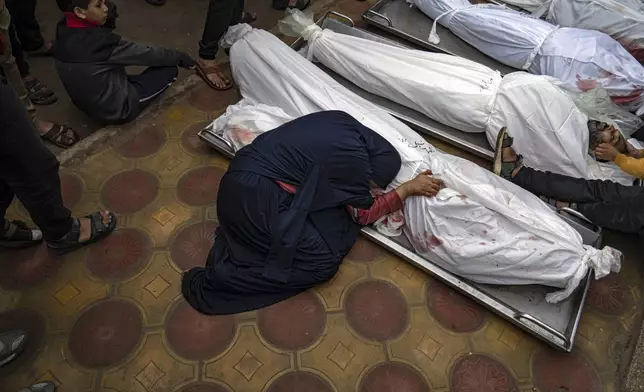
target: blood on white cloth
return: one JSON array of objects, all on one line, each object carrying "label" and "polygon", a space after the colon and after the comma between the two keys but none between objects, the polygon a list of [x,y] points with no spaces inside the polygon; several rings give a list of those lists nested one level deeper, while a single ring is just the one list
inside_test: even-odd
[{"label": "blood on white cloth", "polygon": [[[585,179],[609,179],[632,186],[634,178],[623,172],[613,163],[598,163],[588,153],[588,115],[577,107],[572,98],[578,96],[557,87],[558,81],[550,77],[517,72],[501,77],[499,72],[467,59],[449,55],[415,50],[339,33],[318,27],[309,16],[295,9],[279,25],[283,34],[305,38],[309,45],[302,52],[308,59],[318,61],[364,90],[406,106],[450,127],[466,132],[485,132],[490,145],[494,147],[498,131],[506,125],[515,140],[515,149],[522,154],[527,165],[538,169]],[[597,101],[608,108],[596,108],[595,102],[590,102],[593,119],[612,122],[610,115],[620,114],[635,124],[629,124],[631,133],[643,124],[636,116],[624,112],[609,102]]]},{"label": "blood on white cloth", "polygon": [[[433,198],[415,196],[406,199],[402,216],[386,216],[376,223],[375,228],[389,234],[404,231],[418,253],[460,276],[482,283],[514,285],[521,284],[540,284],[562,289],[547,295],[547,301],[559,302],[571,294],[591,267],[598,279],[620,269],[621,253],[609,246],[600,250],[584,245],[580,235],[537,197],[469,161],[440,152],[409,128],[382,110],[348,90],[270,33],[242,24],[230,27],[222,43],[230,48],[230,58],[233,75],[245,100],[251,105],[266,104],[277,106],[290,116],[297,117],[322,110],[343,110],[388,140],[401,155],[402,168],[388,189],[397,187],[425,170],[432,170],[436,176],[444,181],[446,188]],[[394,225],[402,217],[405,226]]]},{"label": "blood on white cloth", "polygon": [[435,24],[439,23],[449,29],[457,36],[487,55],[506,65],[540,75],[552,76],[562,81],[562,87],[571,91],[580,92],[590,90],[596,87],[603,87],[617,103],[629,111],[644,111],[644,67],[614,39],[599,31],[562,27],[561,28],[522,12],[512,10],[504,6],[489,4],[472,5],[466,0],[407,0],[435,21],[428,40],[437,45],[440,41]]},{"label": "blood on white cloth", "polygon": [[644,61],[644,4],[639,0],[504,0],[505,3],[517,6],[540,16],[546,13],[546,19],[554,24],[559,26],[601,31],[609,35],[619,43],[640,62]]}]

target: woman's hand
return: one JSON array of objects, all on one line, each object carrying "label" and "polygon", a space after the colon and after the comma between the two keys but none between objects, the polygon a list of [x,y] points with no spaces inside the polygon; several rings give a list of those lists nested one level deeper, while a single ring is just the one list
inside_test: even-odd
[{"label": "woman's hand", "polygon": [[438,193],[443,185],[442,181],[431,176],[433,173],[429,170],[421,173],[413,179],[401,185],[396,191],[403,201],[410,196],[418,195],[421,196],[433,197]]}]

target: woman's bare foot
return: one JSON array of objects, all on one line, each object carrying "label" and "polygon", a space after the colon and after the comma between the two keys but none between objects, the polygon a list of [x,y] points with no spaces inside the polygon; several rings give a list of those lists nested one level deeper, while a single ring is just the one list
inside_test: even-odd
[{"label": "woman's bare foot", "polygon": [[224,75],[220,72],[215,71],[213,70],[218,69],[218,65],[216,60],[209,60],[198,58],[198,63],[201,68],[207,72],[207,77],[210,82],[220,89],[224,89],[228,87],[231,83],[230,79],[229,79]]},{"label": "woman's bare foot", "polygon": [[[87,242],[90,238],[92,233],[91,230],[91,223],[90,219],[86,218],[79,218],[80,224],[80,229],[79,242],[82,243]],[[103,223],[107,228],[111,224],[112,218],[108,211],[103,211],[100,213],[103,219]]]}]

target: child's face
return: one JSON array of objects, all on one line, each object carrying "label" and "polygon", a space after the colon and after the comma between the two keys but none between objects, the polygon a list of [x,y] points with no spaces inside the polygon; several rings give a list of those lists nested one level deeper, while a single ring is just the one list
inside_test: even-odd
[{"label": "child's face", "polygon": [[79,7],[75,8],[74,12],[78,17],[95,23],[99,25],[103,25],[106,21],[108,13],[108,8],[106,4],[106,0],[90,0],[87,9],[83,9]]}]

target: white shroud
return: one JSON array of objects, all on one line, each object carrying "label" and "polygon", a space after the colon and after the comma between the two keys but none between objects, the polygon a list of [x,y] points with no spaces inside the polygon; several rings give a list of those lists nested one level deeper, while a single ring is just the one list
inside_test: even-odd
[{"label": "white shroud", "polygon": [[[515,149],[524,156],[526,165],[542,170],[584,179],[608,179],[632,186],[634,178],[620,170],[614,163],[599,163],[588,154],[588,115],[577,107],[572,98],[576,94],[564,91],[555,85],[559,82],[550,77],[518,72],[507,75],[502,79],[499,72],[469,60],[454,56],[410,49],[339,33],[318,27],[311,18],[296,9],[280,23],[280,28],[286,35],[303,37],[308,43],[304,53],[308,59],[318,61],[364,90],[406,106],[450,127],[466,132],[485,132],[490,145],[494,147],[498,131],[506,125],[515,140]],[[633,132],[643,124],[637,117],[618,108],[607,101],[607,107],[596,120],[611,121],[608,115],[620,114],[635,124]]]},{"label": "white shroud", "polygon": [[526,70],[534,74],[552,76],[562,81],[562,86],[571,91],[581,92],[597,87],[603,87],[613,97],[619,100],[619,104],[629,111],[644,110],[644,67],[616,41],[606,34],[598,31],[573,28],[558,27],[519,11],[511,10],[504,6],[485,4],[473,5],[466,0],[407,0],[435,21],[428,41],[438,44],[440,40],[434,24],[439,23],[449,29],[457,36],[484,53],[500,62],[520,70]]},{"label": "white shroud", "polygon": [[540,284],[563,289],[547,296],[548,301],[557,302],[567,298],[579,284],[589,268],[593,268],[598,279],[620,268],[621,252],[609,247],[599,250],[583,245],[581,236],[535,196],[469,161],[440,152],[409,128],[380,109],[346,89],[270,33],[243,25],[230,27],[224,39],[224,46],[231,47],[230,57],[233,75],[247,103],[252,105],[267,104],[277,106],[293,118],[322,110],[343,110],[390,141],[401,155],[402,168],[388,189],[396,187],[425,170],[431,169],[448,186],[435,197],[410,197],[404,204],[404,227],[400,228],[400,219],[390,215],[380,220],[375,227],[385,233],[403,229],[416,251],[454,273],[477,282],[509,285]]},{"label": "white shroud", "polygon": [[644,61],[644,3],[639,0],[504,0],[505,3],[514,5],[534,13],[537,17],[547,13],[547,20],[558,26],[601,31],[609,35],[619,43],[640,62]]}]

